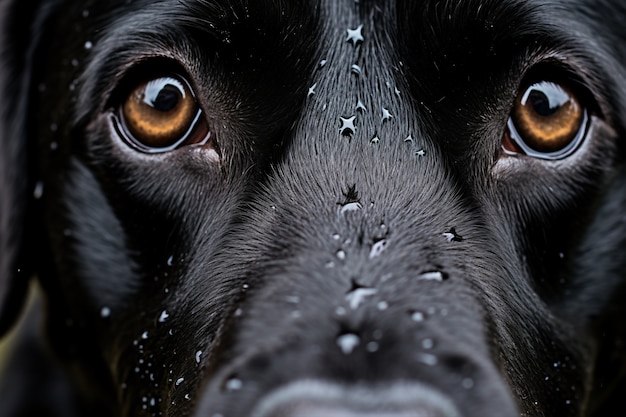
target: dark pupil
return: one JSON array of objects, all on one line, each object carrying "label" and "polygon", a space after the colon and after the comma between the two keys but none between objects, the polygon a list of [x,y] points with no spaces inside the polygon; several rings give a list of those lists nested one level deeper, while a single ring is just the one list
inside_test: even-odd
[{"label": "dark pupil", "polygon": [[156,97],[152,102],[153,108],[159,111],[168,112],[177,107],[181,98],[181,94],[178,88],[170,84],[164,86],[158,93]]},{"label": "dark pupil", "polygon": [[542,92],[537,90],[533,90],[529,96],[529,100],[533,108],[536,113],[542,116],[550,116],[554,114],[560,107],[561,103],[554,103],[554,105],[550,104],[550,99]]}]

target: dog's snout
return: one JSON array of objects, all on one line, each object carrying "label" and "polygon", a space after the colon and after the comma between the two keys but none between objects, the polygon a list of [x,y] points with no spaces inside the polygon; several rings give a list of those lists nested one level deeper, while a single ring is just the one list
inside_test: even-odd
[{"label": "dog's snout", "polygon": [[257,417],[411,417],[457,417],[461,416],[450,400],[438,392],[423,386],[410,384],[382,389],[374,389],[367,387],[342,386],[314,381],[306,381],[291,384],[268,395],[259,405],[252,416]]},{"label": "dog's snout", "polygon": [[318,417],[322,416],[329,417],[449,417],[436,410],[423,408],[412,410],[389,411],[377,410],[363,411],[365,410],[353,410],[341,407],[334,407],[321,405],[313,406],[304,405],[285,412],[280,411],[268,417]]}]

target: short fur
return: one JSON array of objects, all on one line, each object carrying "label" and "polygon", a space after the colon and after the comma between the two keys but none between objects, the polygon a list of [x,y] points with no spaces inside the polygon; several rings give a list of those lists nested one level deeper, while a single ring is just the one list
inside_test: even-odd
[{"label": "short fur", "polygon": [[[45,336],[37,334],[37,307],[23,328],[0,385],[0,416],[110,416],[311,416],[333,411],[449,416],[621,416],[625,414],[626,174],[624,133],[626,124],[626,8],[622,0],[469,0],[465,1],[363,0],[187,0],[133,1],[2,0],[0,12],[0,334],[8,332],[18,317],[32,275],[42,287]],[[187,78],[202,108],[221,158],[209,159],[206,148],[188,145],[164,154],[143,154],[122,141],[112,118],[134,84],[149,75],[174,72]],[[515,97],[529,77],[564,79],[575,86],[592,117],[584,142],[571,156],[555,161],[502,154],[502,139]],[[348,40],[346,31],[362,25],[363,40]],[[343,131],[341,119],[356,116],[354,130]]]}]

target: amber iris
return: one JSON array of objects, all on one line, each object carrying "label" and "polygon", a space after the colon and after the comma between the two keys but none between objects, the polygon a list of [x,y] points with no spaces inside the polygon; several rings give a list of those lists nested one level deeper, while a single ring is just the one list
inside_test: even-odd
[{"label": "amber iris", "polygon": [[152,149],[166,148],[175,145],[183,139],[191,130],[198,114],[199,108],[187,84],[182,80],[172,77],[159,77],[139,84],[129,95],[122,106],[123,120],[129,132],[137,143],[144,147]]},{"label": "amber iris", "polygon": [[551,153],[558,152],[568,147],[577,137],[582,127],[584,116],[584,109],[572,90],[564,85],[548,81],[542,81],[530,85],[527,89],[520,94],[516,100],[511,117],[520,138],[528,147],[535,151],[543,153]]}]

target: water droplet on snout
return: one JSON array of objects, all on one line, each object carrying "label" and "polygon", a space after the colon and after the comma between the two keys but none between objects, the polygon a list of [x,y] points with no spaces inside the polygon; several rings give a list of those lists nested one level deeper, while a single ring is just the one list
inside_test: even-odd
[{"label": "water droplet on snout", "polygon": [[103,306],[100,311],[100,315],[102,318],[106,318],[110,317],[111,313],[111,309],[109,307],[105,306]]},{"label": "water droplet on snout", "polygon": [[341,250],[338,250],[336,253],[337,258],[341,260],[345,260],[346,259],[346,255],[345,251]]},{"label": "water droplet on snout", "polygon": [[362,209],[362,206],[360,202],[348,202],[350,203],[343,204],[340,209],[340,214],[344,214],[348,212],[352,212],[357,211]]},{"label": "water droplet on snout", "polygon": [[354,310],[358,308],[365,300],[366,298],[377,294],[377,289],[373,288],[362,287],[358,287],[350,291],[346,296],[346,300],[349,304],[350,308]]},{"label": "water droplet on snout", "polygon": [[464,378],[461,383],[462,387],[466,389],[470,389],[473,388],[475,383],[473,379],[468,377],[466,378]]},{"label": "water droplet on snout", "polygon": [[373,244],[370,252],[369,257],[371,259],[380,256],[382,253],[386,248],[388,243],[387,239],[381,239]]},{"label": "water droplet on snout", "polygon": [[435,366],[438,362],[438,358],[434,355],[429,353],[419,352],[417,355],[417,361],[423,364],[430,366]]},{"label": "water droplet on snout", "polygon": [[236,391],[240,390],[243,386],[243,384],[241,380],[235,377],[233,377],[227,381],[225,386],[228,391]]},{"label": "water droplet on snout", "polygon": [[340,348],[344,354],[351,354],[354,350],[360,343],[360,338],[358,335],[351,333],[341,334],[337,339],[337,344]]},{"label": "water droplet on snout", "polygon": [[411,311],[410,314],[412,320],[416,322],[420,322],[424,321],[425,317],[425,315],[423,312],[419,311]]},{"label": "water droplet on snout", "polygon": [[426,338],[422,340],[421,344],[422,348],[428,350],[433,348],[434,346],[434,340],[429,338]]},{"label": "water droplet on snout", "polygon": [[41,199],[42,195],[43,197],[44,189],[44,185],[43,181],[37,181],[37,182],[33,191],[33,197],[37,200]]},{"label": "water droplet on snout", "polygon": [[447,278],[446,277],[444,273],[440,271],[430,271],[422,273],[418,277],[418,279],[423,280],[435,281],[439,281],[439,282],[443,281]]}]

